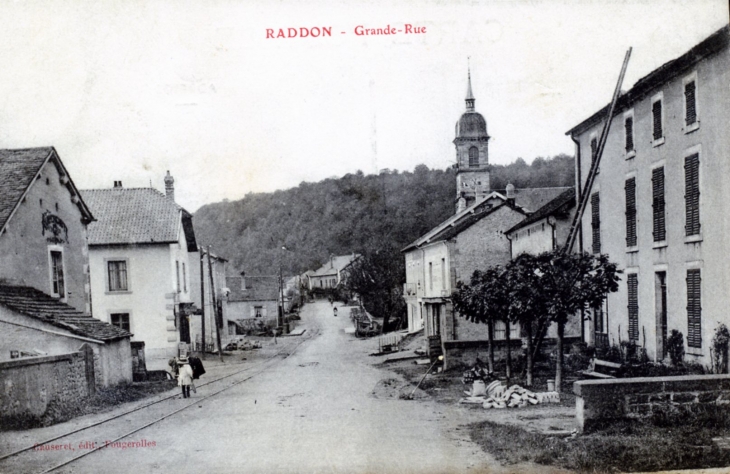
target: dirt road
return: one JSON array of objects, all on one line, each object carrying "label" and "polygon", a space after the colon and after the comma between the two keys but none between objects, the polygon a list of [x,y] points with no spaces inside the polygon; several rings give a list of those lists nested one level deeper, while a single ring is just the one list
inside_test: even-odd
[{"label": "dirt road", "polygon": [[[328,302],[305,305],[300,326],[317,335],[265,372],[135,434],[123,441],[134,441],[146,445],[102,449],[56,472],[89,473],[93,472],[272,473],[326,472],[331,473],[415,473],[478,472],[492,471],[489,457],[467,439],[466,431],[456,429],[444,407],[428,401],[409,401],[373,396],[374,388],[388,373],[373,367],[367,354],[373,342],[358,340],[343,331],[352,325],[346,313],[334,318]],[[80,433],[74,444],[85,441]]]}]

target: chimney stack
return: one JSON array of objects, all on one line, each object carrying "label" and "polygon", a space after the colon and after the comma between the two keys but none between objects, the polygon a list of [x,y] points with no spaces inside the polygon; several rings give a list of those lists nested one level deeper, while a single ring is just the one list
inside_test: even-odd
[{"label": "chimney stack", "polygon": [[122,188],[122,181],[114,181],[114,186],[113,186],[115,189],[120,188]]},{"label": "chimney stack", "polygon": [[[164,178],[165,188],[165,192],[167,197],[174,202],[175,201],[174,194],[174,179],[171,175],[169,170],[167,170],[167,174]],[[120,186],[121,188],[121,181]]]},{"label": "chimney stack", "polygon": [[506,187],[506,193],[507,203],[511,205],[515,205],[515,188],[513,184],[509,183]]}]

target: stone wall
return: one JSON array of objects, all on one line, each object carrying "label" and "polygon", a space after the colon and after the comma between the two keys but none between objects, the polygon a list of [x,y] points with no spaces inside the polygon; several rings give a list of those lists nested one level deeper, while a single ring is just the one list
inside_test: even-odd
[{"label": "stone wall", "polygon": [[50,412],[68,407],[94,393],[94,380],[93,363],[87,371],[86,357],[93,358],[93,351],[89,350],[60,355],[26,358],[0,362],[0,422],[3,426],[19,428],[38,425],[46,417],[52,417],[56,414]]},{"label": "stone wall", "polygon": [[[488,360],[488,343],[486,339],[482,341],[443,341],[444,361],[444,370],[461,366],[473,366],[477,358],[482,362],[486,364]],[[495,347],[495,361],[506,359],[507,348],[507,344],[505,340],[494,341]],[[510,340],[512,359],[515,360],[522,352],[522,340],[518,338],[515,340]]]},{"label": "stone wall", "polygon": [[660,413],[674,412],[690,415],[705,405],[730,405],[730,374],[712,375],[590,380],[574,382],[573,389],[576,396],[576,418],[580,429],[585,432],[614,421],[627,418],[648,418]]}]

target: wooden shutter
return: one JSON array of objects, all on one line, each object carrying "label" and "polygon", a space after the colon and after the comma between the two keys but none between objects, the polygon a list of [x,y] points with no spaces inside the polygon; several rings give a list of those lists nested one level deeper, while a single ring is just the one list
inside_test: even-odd
[{"label": "wooden shutter", "polygon": [[626,180],[625,186],[626,216],[626,243],[627,247],[633,247],[637,245],[636,218],[636,181],[634,177]]},{"label": "wooden shutter", "polygon": [[666,240],[665,206],[664,193],[664,167],[659,167],[652,170],[653,207],[653,240],[657,242]]},{"label": "wooden shutter", "polygon": [[700,218],[699,199],[700,195],[699,186],[699,155],[695,154],[685,158],[685,193],[686,215],[686,224],[685,228],[687,236],[700,234]]},{"label": "wooden shutter", "polygon": [[685,88],[684,95],[685,93],[686,115],[685,120],[687,125],[692,125],[697,121],[696,106],[696,84],[694,80],[685,84]]},{"label": "wooden shutter", "polygon": [[658,100],[652,104],[653,124],[653,139],[657,140],[663,137],[662,122],[662,101]]},{"label": "wooden shutter", "polygon": [[687,270],[687,312],[688,320],[687,343],[689,347],[700,348],[702,340],[701,333],[701,277],[699,268],[691,270]]},{"label": "wooden shutter", "polygon": [[637,342],[639,338],[638,319],[638,278],[636,274],[627,274],[628,298],[628,329],[629,339]]},{"label": "wooden shutter", "polygon": [[625,118],[625,151],[628,152],[634,150],[633,126],[633,117],[630,116]]},{"label": "wooden shutter", "polygon": [[591,153],[591,165],[593,165],[596,159],[597,155],[597,140],[596,138],[592,138],[590,143]]},{"label": "wooden shutter", "polygon": [[595,192],[597,193],[592,194],[591,199],[592,219],[591,223],[592,229],[592,247],[593,253],[601,253],[600,226],[600,200],[599,193]]}]

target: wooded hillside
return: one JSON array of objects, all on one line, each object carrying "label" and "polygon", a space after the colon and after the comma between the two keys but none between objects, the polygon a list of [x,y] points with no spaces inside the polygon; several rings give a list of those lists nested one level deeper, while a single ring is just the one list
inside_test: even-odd
[{"label": "wooded hillside", "polygon": [[[194,214],[194,224],[199,244],[212,246],[213,252],[229,260],[229,273],[236,274],[243,270],[249,275],[275,274],[281,261],[285,274],[293,274],[319,267],[331,254],[340,255],[378,247],[380,243],[387,240],[403,247],[451,215],[455,208],[455,169],[437,170],[420,164],[413,172],[385,171],[378,175],[365,175],[360,171],[335,179],[327,179],[317,183],[302,183],[295,188],[268,193],[249,193],[242,200],[207,204]],[[574,159],[566,154],[549,159],[536,158],[530,166],[521,158],[509,165],[494,165],[491,172],[491,185],[493,190],[503,190],[510,181],[518,188],[563,186],[572,185],[574,180]]]}]

